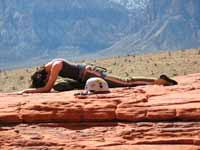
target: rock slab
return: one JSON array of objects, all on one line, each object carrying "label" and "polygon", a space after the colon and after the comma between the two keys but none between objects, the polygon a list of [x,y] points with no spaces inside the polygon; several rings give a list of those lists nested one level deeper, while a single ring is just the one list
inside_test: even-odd
[{"label": "rock slab", "polygon": [[0,94],[0,149],[19,149],[21,150],[32,149],[98,149],[109,150],[134,149],[138,150],[143,149],[159,149],[163,150],[172,149],[179,150],[199,149],[200,141],[200,73],[176,77],[180,85],[168,87],[154,85],[148,86],[141,86],[129,88],[119,88],[111,89],[111,93],[105,94],[92,95],[85,97],[75,97],[74,94],[79,91],[74,91],[58,93],[50,93],[32,94],[14,95],[10,93]]}]

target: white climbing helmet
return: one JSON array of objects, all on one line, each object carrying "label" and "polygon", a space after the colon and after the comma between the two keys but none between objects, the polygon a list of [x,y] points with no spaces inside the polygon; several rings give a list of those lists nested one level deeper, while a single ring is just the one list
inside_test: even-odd
[{"label": "white climbing helmet", "polygon": [[110,92],[109,89],[109,87],[107,83],[104,79],[96,77],[91,77],[93,78],[89,78],[86,82],[85,87],[85,92],[89,94],[92,93],[103,93]]}]

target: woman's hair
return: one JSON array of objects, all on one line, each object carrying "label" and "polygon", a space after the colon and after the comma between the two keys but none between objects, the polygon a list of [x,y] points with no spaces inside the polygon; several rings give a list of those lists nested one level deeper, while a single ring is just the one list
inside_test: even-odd
[{"label": "woman's hair", "polygon": [[47,73],[45,69],[45,66],[41,66],[38,70],[38,67],[35,73],[33,73],[33,75],[31,77],[31,82],[32,82],[30,86],[30,88],[39,88],[45,86],[46,84]]}]

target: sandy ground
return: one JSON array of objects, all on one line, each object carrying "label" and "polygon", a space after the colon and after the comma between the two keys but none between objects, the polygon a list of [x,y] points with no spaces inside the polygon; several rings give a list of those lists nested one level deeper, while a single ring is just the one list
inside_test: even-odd
[{"label": "sandy ground", "polygon": [[[184,75],[192,73],[200,73],[200,49],[190,49],[188,50],[180,50],[173,52],[168,52],[170,51],[165,52],[155,53],[140,55],[131,55],[124,57],[120,56],[116,57],[112,57],[107,59],[101,59],[93,61],[88,61],[86,60],[81,62],[90,63],[101,66],[107,68],[109,73],[123,77],[146,76],[155,77],[159,77],[160,74],[166,74],[172,77],[179,75]],[[23,68],[18,70],[6,71],[0,70],[0,92],[7,92],[18,91],[29,87],[30,79],[31,74],[34,72],[35,68]]]}]

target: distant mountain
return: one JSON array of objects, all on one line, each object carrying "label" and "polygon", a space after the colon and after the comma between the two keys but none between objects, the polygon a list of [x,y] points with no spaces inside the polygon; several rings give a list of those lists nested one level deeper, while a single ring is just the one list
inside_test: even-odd
[{"label": "distant mountain", "polygon": [[126,7],[126,8],[130,10],[135,9],[142,8],[140,9],[145,9],[147,5],[149,0],[109,0],[111,1],[119,4]]},{"label": "distant mountain", "polygon": [[27,2],[26,0],[0,0],[0,68],[10,63],[13,64],[22,61],[29,64],[28,60],[32,61],[32,58],[41,59],[49,59],[53,57],[64,57],[72,59],[76,59],[81,55],[90,52],[95,52],[109,47],[133,30],[132,27],[137,25],[132,21],[136,15],[129,16],[129,11],[124,7],[116,3],[105,0],[64,0],[60,1],[50,0],[31,0]]},{"label": "distant mountain", "polygon": [[31,65],[45,62],[50,59],[57,57],[61,57],[74,60],[86,58],[105,56],[122,55],[133,53],[142,53],[152,51],[171,49],[195,48],[200,46],[200,2],[196,0],[112,0],[36,0],[0,0],[0,68],[7,68],[9,67]]},{"label": "distant mountain", "polygon": [[117,41],[126,36],[128,33],[136,31],[141,21],[135,22],[140,15],[135,12],[131,12],[125,7],[118,3],[107,0],[64,0],[60,1],[50,0],[31,0],[27,2],[27,0],[0,0],[0,67],[3,67],[10,63],[11,65],[23,62],[24,63],[30,64],[30,62],[39,62],[37,60],[45,60],[57,57],[64,57],[70,59],[79,59],[83,54],[90,53],[95,53],[100,50],[110,47]]},{"label": "distant mountain", "polygon": [[200,47],[200,1],[196,0],[165,0],[157,1],[151,0],[148,4],[146,10],[145,8],[145,13],[144,17],[146,21],[144,26],[142,25],[140,31],[133,33],[131,33],[124,38],[117,42],[109,48],[102,51],[97,55],[102,56],[124,55],[129,54],[144,53],[149,51],[168,50],[184,49],[189,48],[193,48]]}]

